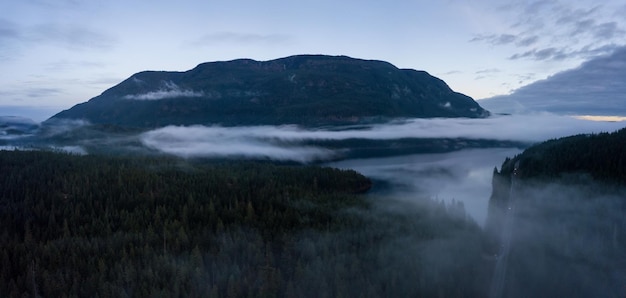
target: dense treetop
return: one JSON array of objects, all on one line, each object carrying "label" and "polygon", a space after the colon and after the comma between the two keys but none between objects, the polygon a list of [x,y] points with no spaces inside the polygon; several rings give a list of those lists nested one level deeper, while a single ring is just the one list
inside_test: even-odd
[{"label": "dense treetop", "polygon": [[510,175],[513,171],[517,163],[520,177],[529,178],[557,178],[569,175],[583,174],[595,179],[613,183],[626,184],[626,127],[615,132],[610,133],[590,134],[578,135],[551,140],[538,144],[527,149],[521,154],[504,162],[502,168],[502,173]]},{"label": "dense treetop", "polygon": [[[317,167],[289,166],[247,162],[208,162],[161,158],[78,156],[47,152],[0,151],[0,297],[44,296],[49,297],[344,297],[416,296],[482,297],[485,268],[480,258],[480,229],[466,218],[460,205],[448,207],[427,201],[421,208],[401,208],[390,213],[372,207],[372,201],[358,194],[369,189],[371,182],[357,172]],[[461,248],[471,256],[456,253]],[[461,241],[442,240],[453,236]],[[431,241],[437,250],[428,250]],[[440,261],[447,265],[431,265]]]}]

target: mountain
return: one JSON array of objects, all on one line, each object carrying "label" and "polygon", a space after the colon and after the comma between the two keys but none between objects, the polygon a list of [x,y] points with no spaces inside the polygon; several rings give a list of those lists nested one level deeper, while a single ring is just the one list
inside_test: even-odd
[{"label": "mountain", "polygon": [[168,125],[215,124],[228,125],[294,124],[307,125],[326,125],[370,122],[399,117],[485,117],[490,113],[480,107],[472,98],[453,91],[441,80],[423,71],[399,69],[387,62],[356,59],[343,56],[299,55],[268,61],[258,61],[247,59],[204,63],[186,72],[145,71],[136,74],[85,103],[79,104],[55,115],[49,120],[72,119],[86,120],[95,124],[109,124],[142,127],[156,127]]}]

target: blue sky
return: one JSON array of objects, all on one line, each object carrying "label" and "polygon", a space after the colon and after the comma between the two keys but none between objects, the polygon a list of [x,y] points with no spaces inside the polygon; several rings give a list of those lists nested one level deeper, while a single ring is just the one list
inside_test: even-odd
[{"label": "blue sky", "polygon": [[267,60],[298,54],[328,54],[389,61],[398,67],[425,70],[447,82],[453,89],[478,99],[504,94],[562,71],[578,67],[584,62],[606,56],[626,45],[626,3],[619,1],[530,1],[451,0],[433,1],[319,1],[223,1],[201,0],[164,1],[78,0],[21,0],[0,2],[0,110],[0,115],[11,112],[24,113],[32,107],[43,109],[48,114],[88,100],[137,72],[144,70],[185,71],[202,62],[243,58]]}]

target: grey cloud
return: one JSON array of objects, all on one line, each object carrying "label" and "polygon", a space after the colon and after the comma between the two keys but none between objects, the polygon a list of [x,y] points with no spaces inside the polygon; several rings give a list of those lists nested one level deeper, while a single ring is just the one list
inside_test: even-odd
[{"label": "grey cloud", "polygon": [[493,34],[495,35],[480,35],[476,36],[469,41],[472,42],[486,42],[493,45],[504,45],[509,44],[514,42],[517,38],[515,35],[509,34],[503,34],[497,35]]},{"label": "grey cloud", "polygon": [[614,11],[613,16],[621,18],[625,15],[626,15],[626,4],[623,5]]},{"label": "grey cloud", "polygon": [[535,59],[540,60],[552,59],[555,60],[560,60],[566,57],[566,54],[560,50],[552,47],[553,48],[548,48],[539,50],[534,53]]},{"label": "grey cloud", "polygon": [[477,35],[475,36],[468,41],[471,42],[481,42],[485,40],[486,40],[486,36],[481,35]]},{"label": "grey cloud", "polygon": [[215,33],[207,34],[192,43],[195,45],[208,45],[224,43],[247,44],[284,44],[291,41],[292,37],[280,34],[267,34],[269,35],[247,33],[229,32],[217,32]]},{"label": "grey cloud", "polygon": [[43,24],[35,26],[29,29],[29,39],[35,42],[51,43],[60,45],[72,49],[109,49],[114,45],[115,39],[108,35],[77,24],[58,24],[52,23],[50,24]]},{"label": "grey cloud", "polygon": [[547,1],[543,0],[541,1],[536,1],[525,4],[527,5],[524,7],[524,11],[526,14],[530,14],[532,15],[540,13],[543,10],[547,7],[556,3],[556,1]]},{"label": "grey cloud", "polygon": [[485,69],[476,71],[475,73],[478,74],[485,74],[496,73],[501,72],[501,70],[496,68],[492,68],[488,69]]},{"label": "grey cloud", "polygon": [[514,60],[524,58],[530,58],[534,60],[560,60],[564,59],[568,57],[568,53],[563,52],[563,50],[553,47],[548,48],[540,49],[539,50],[535,49],[521,53],[515,54],[509,57],[509,59]]},{"label": "grey cloud", "polygon": [[608,23],[603,23],[598,25],[593,29],[595,37],[605,39],[610,39],[622,36],[624,35],[626,31],[619,28],[617,23],[615,22],[606,22]]},{"label": "grey cloud", "polygon": [[582,9],[571,9],[567,7],[561,7],[559,10],[559,16],[556,21],[557,24],[564,24],[573,23],[577,24],[581,22],[586,22],[590,17],[594,17],[594,14],[599,11],[600,6],[596,6],[588,10]]},{"label": "grey cloud", "polygon": [[533,80],[536,76],[534,73],[528,73],[526,74],[521,74],[515,75],[515,78],[519,80],[518,84],[522,84],[527,81]]},{"label": "grey cloud", "polygon": [[[520,88],[510,95],[491,99],[495,102],[499,100],[513,100],[533,110],[544,110],[561,113],[608,115],[626,115],[626,80],[626,46],[615,49],[611,54],[598,57],[583,63],[580,67],[559,73],[545,79]],[[607,46],[597,51],[605,51],[615,46]],[[586,49],[585,52],[591,52],[595,49]],[[481,105],[485,103],[481,101]]]},{"label": "grey cloud", "polygon": [[577,35],[582,34],[588,32],[591,28],[595,27],[595,21],[591,19],[583,19],[577,21],[573,23],[573,26],[571,30],[572,34],[573,35]]},{"label": "grey cloud", "polygon": [[[543,18],[546,13],[552,13],[559,6],[557,1],[542,1],[526,2],[521,1],[502,6],[498,9],[501,13],[506,14],[511,16],[511,28],[515,28],[517,29],[524,28],[531,29],[535,31],[540,30],[547,24]],[[515,15],[511,15],[512,12]]]},{"label": "grey cloud", "polygon": [[478,75],[473,79],[476,80],[480,80],[489,77],[493,77],[494,74],[497,73],[501,72],[501,70],[496,68],[493,68],[489,69],[485,69],[476,71],[476,72],[474,73]]},{"label": "grey cloud", "polygon": [[532,45],[536,43],[539,39],[539,37],[537,36],[529,36],[517,41],[516,44],[518,46],[524,47]]},{"label": "grey cloud", "polygon": [[502,34],[497,36],[492,40],[492,44],[500,45],[509,44],[515,41],[516,40],[516,36],[511,34]]},{"label": "grey cloud", "polygon": [[607,44],[601,46],[591,45],[587,45],[581,48],[577,51],[572,53],[573,54],[586,59],[591,58],[599,57],[600,56],[607,55],[619,50],[622,46],[614,44]]},{"label": "grey cloud", "polygon": [[57,94],[62,93],[62,89],[56,88],[30,88],[25,90],[26,95],[29,97],[45,97]]},{"label": "grey cloud", "polygon": [[514,45],[520,49],[535,45],[535,49],[521,50],[509,56],[510,59],[527,59],[541,61],[555,61],[567,59],[580,59],[609,53],[609,51],[598,51],[604,47],[617,43],[623,44],[623,38],[626,34],[622,15],[616,14],[608,10],[613,8],[606,5],[599,5],[589,8],[577,8],[577,3],[556,1],[535,1],[530,3],[518,2],[499,8],[501,12],[511,18],[510,32],[501,32],[497,34],[485,34],[476,36],[469,41],[474,42],[483,42],[494,46],[503,45]]},{"label": "grey cloud", "polygon": [[557,22],[557,24],[567,25],[571,26],[570,33],[572,35],[588,35],[598,40],[609,40],[622,37],[626,31],[624,31],[616,21],[611,21],[599,23],[595,21],[596,16],[594,15],[598,8],[599,7],[585,11],[576,11],[562,17]]}]

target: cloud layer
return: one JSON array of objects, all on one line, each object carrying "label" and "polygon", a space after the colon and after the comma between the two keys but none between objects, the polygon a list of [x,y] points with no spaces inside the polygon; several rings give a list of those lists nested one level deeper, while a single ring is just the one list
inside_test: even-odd
[{"label": "cloud layer", "polygon": [[584,63],[580,67],[559,73],[545,79],[520,88],[510,95],[494,97],[494,98],[480,101],[481,106],[494,111],[513,112],[523,109],[546,111],[557,113],[581,115],[611,115],[626,116],[626,60],[626,46],[619,48],[609,55],[602,56]]},{"label": "cloud layer", "polygon": [[188,158],[193,157],[236,157],[259,158],[304,162],[331,157],[334,153],[327,149],[273,142],[273,134],[280,132],[280,128],[272,127],[241,127],[233,128],[194,126],[187,127],[170,126],[144,133],[141,137],[142,143],[148,147],[167,153]]},{"label": "cloud layer", "polygon": [[[0,48],[18,48],[45,45],[50,45],[57,46],[71,50],[107,50],[112,48],[116,43],[115,38],[103,32],[87,27],[83,24],[61,23],[56,22],[42,23],[29,26],[25,26],[0,18]],[[13,58],[18,54],[13,51],[0,57]]]},{"label": "cloud layer", "polygon": [[556,61],[568,59],[586,59],[611,52],[621,43],[626,34],[626,25],[621,17],[613,12],[620,7],[618,3],[603,2],[601,6],[595,3],[568,2],[556,1],[511,2],[500,6],[496,9],[509,20],[508,26],[498,32],[477,35],[470,41],[486,43],[493,46],[506,46],[513,47],[517,51],[508,58],[512,60],[525,59],[540,61]]},{"label": "cloud layer", "polygon": [[574,134],[613,131],[623,127],[623,123],[589,121],[545,113],[541,114],[510,116],[496,116],[485,119],[469,119],[465,118],[449,119],[440,118],[430,119],[410,119],[403,122],[356,127],[345,127],[340,130],[312,130],[300,128],[296,126],[258,126],[246,127],[196,126],[170,126],[146,132],[140,136],[141,142],[148,147],[170,154],[186,157],[230,157],[239,156],[305,162],[333,158],[338,153],[328,149],[305,145],[305,141],[343,140],[356,139],[379,140],[393,140],[411,138],[458,138],[508,140],[528,142],[539,142],[545,140]]}]

